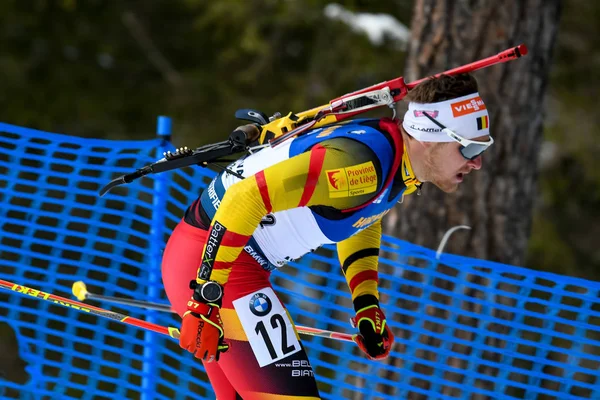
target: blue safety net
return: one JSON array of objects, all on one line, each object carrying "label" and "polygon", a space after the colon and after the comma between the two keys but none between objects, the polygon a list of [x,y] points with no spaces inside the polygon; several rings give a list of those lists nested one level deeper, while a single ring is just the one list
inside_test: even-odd
[{"label": "blue safety net", "polygon": [[[352,343],[303,336],[323,399],[600,399],[600,283],[446,254],[438,258],[433,251],[385,235],[383,239],[380,274],[382,304],[397,339],[390,358],[380,362],[369,362]],[[92,293],[166,303],[160,275],[161,254],[166,240],[187,207],[215,173],[200,166],[154,175],[116,189],[100,198],[97,191],[113,178],[154,161],[172,146],[164,137],[146,141],[110,141],[79,138],[0,124],[0,279],[70,298],[73,281],[84,281]],[[201,364],[171,338],[8,290],[0,290],[0,394],[3,398],[50,399],[194,399],[215,398]],[[297,324],[353,334],[348,322],[352,309],[349,294],[333,247],[328,246],[273,273],[273,283]],[[179,318],[170,314],[89,300],[91,304],[165,326],[179,327]]]}]

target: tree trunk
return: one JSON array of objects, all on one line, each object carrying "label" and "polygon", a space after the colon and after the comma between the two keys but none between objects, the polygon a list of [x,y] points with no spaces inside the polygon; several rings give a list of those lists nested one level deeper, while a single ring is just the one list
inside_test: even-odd
[{"label": "tree trunk", "polygon": [[536,193],[538,154],[542,138],[543,106],[560,12],[560,0],[509,0],[500,2],[488,0],[416,0],[405,77],[407,82],[493,55],[507,48],[525,43],[530,53],[523,58],[476,72],[480,92],[490,113],[490,124],[495,143],[483,156],[483,169],[469,174],[455,194],[445,194],[430,184],[424,185],[423,196],[409,196],[397,211],[397,225],[389,233],[414,243],[435,248],[448,228],[461,224],[471,226],[473,230],[457,232],[449,243],[446,251],[516,265],[523,265],[531,225],[533,200]]},{"label": "tree trunk", "polygon": [[[480,0],[416,0],[405,78],[408,82],[490,56],[510,47],[525,43],[530,51],[524,58],[474,73],[490,114],[490,127],[496,143],[484,155],[484,168],[470,174],[455,194],[445,194],[430,184],[424,186],[422,196],[411,195],[383,222],[386,233],[434,249],[450,227],[467,224],[473,230],[456,233],[444,251],[521,266],[525,258],[527,242],[531,227],[533,202],[536,191],[538,155],[542,139],[543,103],[547,85],[552,51],[557,31],[560,11],[560,0],[508,0],[503,2]],[[453,352],[469,357],[473,364],[461,358],[447,357],[447,364],[459,370],[476,371],[490,379],[477,379],[472,385],[491,391],[495,390],[493,380],[499,370],[478,362],[477,357],[499,363],[506,342],[493,335],[487,336],[486,331],[507,335],[507,324],[496,324],[480,327],[481,320],[460,315],[449,315],[444,305],[452,301],[448,295],[444,299],[422,298],[419,288],[408,285],[407,293],[430,305],[425,310],[424,327],[433,332],[443,332],[444,324],[432,323],[431,316],[444,320],[451,319],[463,325],[482,329],[486,345],[499,349],[497,353],[485,351],[475,358],[471,346],[446,343],[442,346],[434,336],[420,335],[419,342],[435,347],[451,347]],[[450,291],[454,291],[454,282],[437,277],[430,285]],[[467,398],[463,390],[445,385],[441,390],[446,396]],[[480,304],[465,302],[462,309],[477,314],[484,312]],[[510,313],[494,308],[493,316],[508,322],[515,317]],[[455,276],[457,269],[440,264],[436,268],[441,275]],[[496,295],[494,299],[497,303],[514,306],[514,297]],[[474,333],[455,330],[454,334],[462,340],[473,341]],[[409,281],[420,281],[418,272],[404,271],[401,276]],[[463,294],[475,298],[486,298],[482,290],[468,289]],[[417,358],[435,361],[435,353],[416,351]],[[519,289],[516,285],[504,284],[497,288],[512,294]],[[412,369],[418,373],[430,375],[430,371],[415,363]],[[425,400],[428,396],[410,391],[407,398]],[[432,382],[421,380],[414,385],[431,390]],[[470,276],[469,281],[486,286],[485,278]],[[444,378],[459,383],[463,381],[459,373]],[[472,394],[471,400],[489,399],[486,395]],[[411,309],[411,304],[400,301],[399,308]],[[406,332],[395,332],[402,338]]]}]

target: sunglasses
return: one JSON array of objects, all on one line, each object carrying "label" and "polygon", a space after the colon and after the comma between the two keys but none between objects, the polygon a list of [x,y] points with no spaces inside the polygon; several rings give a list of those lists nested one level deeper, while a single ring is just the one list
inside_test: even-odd
[{"label": "sunglasses", "polygon": [[430,119],[434,123],[441,128],[444,133],[457,142],[462,145],[459,150],[461,154],[465,159],[472,160],[478,157],[494,143],[493,137],[489,136],[489,140],[485,142],[475,141],[468,139],[464,138],[442,124],[432,117],[430,116],[428,112],[424,112],[423,115]]}]

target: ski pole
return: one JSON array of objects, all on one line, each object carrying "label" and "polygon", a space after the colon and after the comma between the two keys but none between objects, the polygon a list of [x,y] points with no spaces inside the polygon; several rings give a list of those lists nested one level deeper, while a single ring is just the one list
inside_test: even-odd
[{"label": "ski pole", "polygon": [[[170,306],[166,304],[148,302],[111,296],[107,296],[93,293],[87,290],[86,284],[82,281],[73,282],[72,289],[72,293],[78,300],[83,301],[87,299],[101,300],[107,302],[132,306],[148,309],[156,310],[164,312],[174,312]],[[343,333],[298,325],[296,325],[296,330],[301,334],[352,342],[352,335]]]},{"label": "ski pole", "polygon": [[83,302],[87,299],[91,299],[109,302],[110,303],[120,304],[165,312],[174,312],[169,305],[165,304],[142,301],[138,300],[128,299],[112,296],[107,296],[93,293],[88,291],[86,284],[82,281],[77,281],[72,284],[72,293],[78,300]]},{"label": "ski pole", "polygon": [[172,327],[165,327],[122,314],[86,304],[59,296],[0,279],[0,287],[23,295],[27,295],[35,298],[51,302],[64,307],[99,316],[144,329],[167,335],[173,338],[179,339],[179,329]]}]

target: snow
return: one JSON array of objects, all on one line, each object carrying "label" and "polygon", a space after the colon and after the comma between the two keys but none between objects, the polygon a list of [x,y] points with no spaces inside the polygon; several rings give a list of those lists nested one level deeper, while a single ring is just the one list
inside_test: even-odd
[{"label": "snow", "polygon": [[398,48],[404,50],[409,39],[410,34],[410,30],[391,15],[387,14],[359,13],[353,13],[337,3],[330,3],[324,9],[325,16],[333,20],[338,20],[343,22],[350,26],[354,31],[365,33],[374,45],[382,45],[386,36],[397,42]]}]

